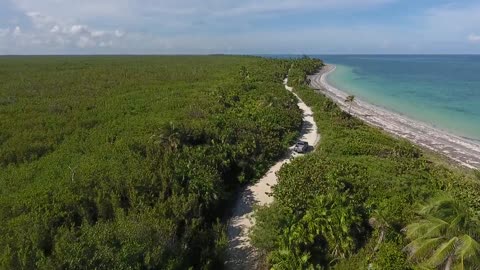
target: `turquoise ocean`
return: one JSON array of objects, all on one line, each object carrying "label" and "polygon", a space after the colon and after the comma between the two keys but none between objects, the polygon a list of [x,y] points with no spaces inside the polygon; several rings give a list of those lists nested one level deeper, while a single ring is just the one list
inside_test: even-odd
[{"label": "turquoise ocean", "polygon": [[451,133],[478,141],[480,140],[480,55],[473,56],[465,55],[430,55],[426,56],[406,55],[314,55],[327,63],[336,65],[337,69],[327,77],[329,83],[339,89],[363,100],[428,124]]}]

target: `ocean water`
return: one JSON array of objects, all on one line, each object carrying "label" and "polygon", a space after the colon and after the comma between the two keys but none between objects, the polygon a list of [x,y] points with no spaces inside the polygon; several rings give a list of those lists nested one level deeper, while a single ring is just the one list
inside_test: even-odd
[{"label": "ocean water", "polygon": [[454,134],[470,138],[476,140],[480,140],[480,55],[474,56],[461,55],[451,56],[440,56],[372,55],[330,55],[326,56],[314,56],[323,59],[326,63],[335,64],[338,68],[326,78],[330,84],[365,101],[405,115],[413,119],[418,120]]}]

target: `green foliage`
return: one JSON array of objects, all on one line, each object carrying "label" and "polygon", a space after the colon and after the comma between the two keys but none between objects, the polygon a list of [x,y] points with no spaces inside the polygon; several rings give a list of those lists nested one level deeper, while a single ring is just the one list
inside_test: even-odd
[{"label": "green foliage", "polygon": [[477,179],[480,181],[480,170],[475,170],[474,173]]},{"label": "green foliage", "polygon": [[282,232],[282,229],[292,224],[292,220],[294,216],[287,207],[283,207],[279,205],[274,207],[261,207],[257,209],[255,213],[257,218],[256,223],[253,230],[250,235],[251,240],[254,245],[261,249],[269,252],[279,248],[278,237]]},{"label": "green foliage", "polygon": [[352,236],[352,231],[359,231],[358,224],[361,218],[354,206],[354,202],[350,200],[347,196],[340,194],[333,194],[331,193],[325,196],[317,196],[298,224],[296,226],[295,230],[300,231],[307,231],[308,237],[302,242],[306,243],[311,242],[315,242],[315,238],[321,236],[327,245],[331,258],[344,258],[355,249],[355,243]]},{"label": "green foliage", "polygon": [[314,266],[311,262],[311,254],[307,252],[302,252],[298,247],[292,247],[287,244],[282,244],[278,249],[269,254],[268,261],[271,265],[271,269],[276,270],[305,269],[309,270],[318,269],[322,269],[318,266]]},{"label": "green foliage", "polygon": [[[402,250],[406,244],[401,233],[402,228],[416,219],[415,205],[428,199],[440,192],[446,192],[465,204],[474,215],[479,215],[480,201],[478,194],[480,183],[473,173],[464,173],[430,160],[422,150],[405,140],[397,139],[375,128],[344,112],[327,97],[307,87],[307,74],[314,73],[323,63],[317,59],[296,59],[289,72],[289,81],[303,101],[312,108],[316,122],[322,137],[316,151],[304,157],[296,159],[282,168],[279,174],[278,185],[274,187],[273,195],[276,202],[270,208],[259,211],[256,217],[257,223],[262,225],[253,229],[254,235],[273,227],[278,234],[276,245],[270,236],[266,246],[257,246],[276,258],[294,258],[298,260],[307,258],[308,265],[315,267],[346,269],[366,269],[369,265],[375,269],[410,269],[410,263],[406,261],[406,255]],[[344,198],[348,203],[318,203],[327,198]],[[288,222],[278,222],[279,218],[272,215],[291,212]],[[384,225],[373,227],[368,223],[372,216]],[[323,213],[330,218],[328,226],[323,225],[322,218]],[[275,260],[270,259],[271,265],[275,265]],[[271,213],[263,216],[262,211]],[[342,216],[342,222],[335,222]],[[282,210],[274,210],[280,206]]]},{"label": "green foliage", "polygon": [[373,269],[379,269],[403,270],[412,269],[408,265],[405,254],[401,250],[403,247],[393,242],[388,242],[383,244],[376,255],[376,258],[373,264]]},{"label": "green foliage", "polygon": [[476,218],[472,216],[469,210],[455,200],[449,197],[442,196],[434,199],[420,209],[418,213],[422,219],[410,224],[404,229],[407,237],[411,242],[405,247],[410,254],[409,259],[420,264],[421,267],[430,268],[461,269],[473,269],[480,266],[480,245],[478,236],[480,232],[478,228],[480,224]]},{"label": "green foliage", "polygon": [[105,57],[1,57],[0,77],[0,269],[185,269],[192,268],[217,269],[223,265],[223,250],[226,245],[225,227],[218,220],[240,185],[255,180],[286,150],[300,129],[301,115],[293,95],[285,91],[281,83],[288,70],[288,61],[248,57],[209,56],[201,57],[110,56]]}]

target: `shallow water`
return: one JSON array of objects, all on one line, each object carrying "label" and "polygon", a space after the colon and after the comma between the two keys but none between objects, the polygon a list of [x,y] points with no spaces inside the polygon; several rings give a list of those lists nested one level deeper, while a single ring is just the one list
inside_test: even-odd
[{"label": "shallow water", "polygon": [[458,135],[480,140],[480,56],[401,56],[381,55],[369,56],[364,55],[352,56],[333,56],[317,56],[329,63],[337,65],[337,69],[328,78],[329,83],[368,102],[384,107],[432,125]]}]

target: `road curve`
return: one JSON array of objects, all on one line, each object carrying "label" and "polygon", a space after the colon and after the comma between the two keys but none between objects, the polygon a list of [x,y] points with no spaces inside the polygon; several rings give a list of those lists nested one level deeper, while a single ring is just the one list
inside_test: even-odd
[{"label": "road curve", "polygon": [[[252,219],[253,209],[254,205],[267,205],[273,202],[273,198],[267,194],[272,193],[272,188],[277,182],[277,173],[284,164],[288,163],[294,158],[300,155],[292,151],[293,145],[286,154],[284,158],[271,167],[267,174],[256,183],[245,188],[235,203],[230,220],[227,225],[228,240],[227,259],[225,263],[226,269],[258,269],[259,265],[259,253],[250,245],[249,232],[254,223]],[[312,110],[293,92],[293,88],[287,85],[288,79],[285,79],[284,83],[286,89],[294,94],[298,100],[298,105],[303,113],[303,123],[301,133],[299,140],[305,141],[312,146],[316,146],[320,138],[317,129]]]}]

